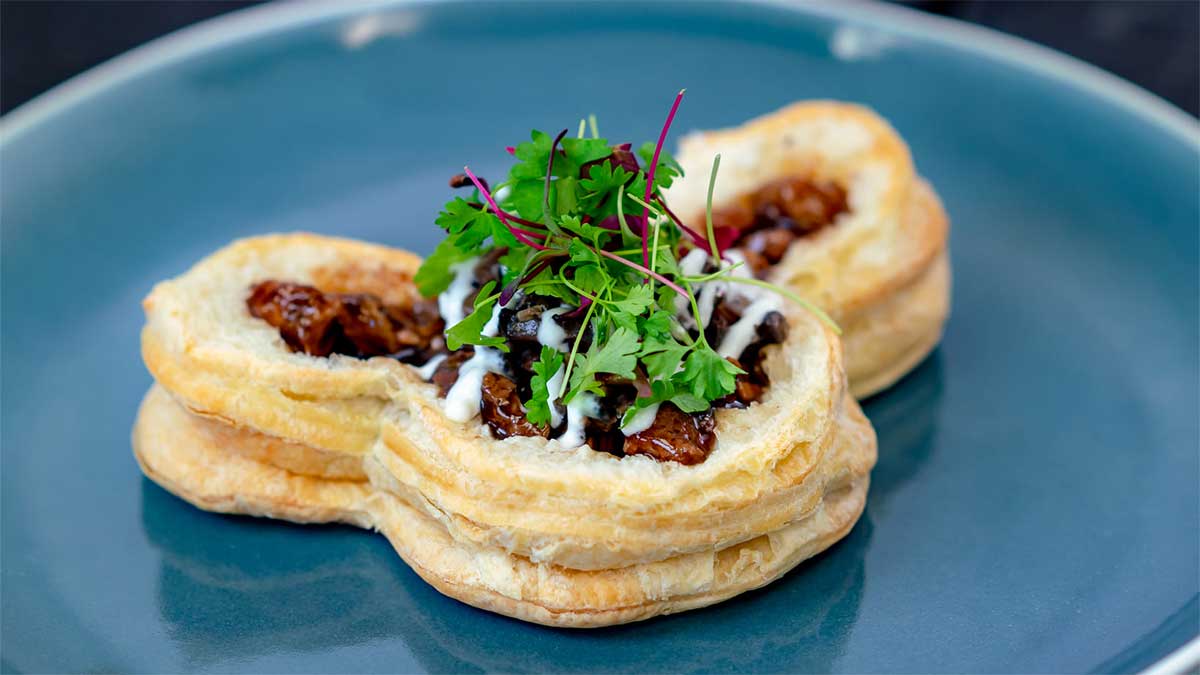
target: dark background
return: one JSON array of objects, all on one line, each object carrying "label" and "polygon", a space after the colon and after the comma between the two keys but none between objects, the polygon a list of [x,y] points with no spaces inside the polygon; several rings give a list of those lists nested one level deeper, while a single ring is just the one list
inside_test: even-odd
[{"label": "dark background", "polygon": [[[1159,95],[1193,115],[1200,113],[1200,4],[1197,0],[1094,2],[1022,2],[994,0],[945,0],[902,3],[925,11],[988,26],[1050,46],[1107,69]],[[146,41],[200,20],[259,3],[240,1],[46,1],[0,0],[0,113],[8,111],[67,78]]]}]

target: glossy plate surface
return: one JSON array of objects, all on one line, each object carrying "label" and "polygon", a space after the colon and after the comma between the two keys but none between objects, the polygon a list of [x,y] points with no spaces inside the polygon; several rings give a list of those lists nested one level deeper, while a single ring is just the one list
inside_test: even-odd
[{"label": "glossy plate surface", "polygon": [[[624,5],[301,5],[257,11],[170,38],[55,92],[5,120],[3,142],[3,668],[14,671],[715,671],[1039,671],[1134,670],[1154,662],[1198,633],[1197,419],[1198,148],[1195,122],[1123,84],[1033,48],[896,10],[678,4],[635,10]],[[713,608],[614,629],[580,632],[544,629],[485,613],[440,596],[405,567],[382,537],[346,527],[307,527],[199,512],[140,477],[127,441],[136,406],[151,381],[139,359],[140,300],[152,286],[237,236],[298,228],[362,238],[428,252],[437,239],[432,218],[449,193],[444,180],[467,162],[487,176],[502,171],[502,146],[594,111],[609,137],[652,138],[677,88],[688,87],[677,130],[731,125],[799,98],[826,97],[865,102],[889,118],[911,144],[919,169],[940,190],[953,221],[954,309],[943,347],[905,381],[865,406],[880,435],[881,457],[864,518],[846,540],[769,587]]]}]

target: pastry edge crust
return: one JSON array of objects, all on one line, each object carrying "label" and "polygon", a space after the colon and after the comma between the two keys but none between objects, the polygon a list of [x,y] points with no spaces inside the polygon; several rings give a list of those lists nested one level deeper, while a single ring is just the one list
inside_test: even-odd
[{"label": "pastry edge crust", "polygon": [[[846,486],[825,495],[821,507],[798,525],[814,530],[779,555],[769,533],[718,552],[713,567],[726,567],[730,557],[737,556],[731,570],[715,573],[712,587],[700,592],[610,606],[603,604],[565,608],[506,595],[484,585],[468,583],[471,574],[452,565],[460,557],[478,555],[478,549],[465,548],[429,517],[396,496],[359,481],[326,479],[296,474],[223,448],[188,424],[190,414],[163,389],[155,385],[143,400],[133,432],[134,455],[146,476],[180,498],[206,511],[267,517],[302,523],[343,522],[385,534],[401,558],[421,577],[444,594],[471,605],[527,621],[550,626],[586,628],[625,623],[710,605],[772,582],[803,561],[823,551],[849,533],[864,509],[870,475],[863,475]],[[761,555],[765,539],[771,552],[769,563],[739,565],[744,551]],[[512,559],[514,569],[526,574],[537,565],[496,549],[487,553]],[[669,573],[674,560],[653,563],[655,574]],[[588,572],[555,568],[556,574],[590,576]],[[639,574],[643,565],[615,570],[620,574]],[[449,563],[447,569],[437,570],[437,562]]]}]

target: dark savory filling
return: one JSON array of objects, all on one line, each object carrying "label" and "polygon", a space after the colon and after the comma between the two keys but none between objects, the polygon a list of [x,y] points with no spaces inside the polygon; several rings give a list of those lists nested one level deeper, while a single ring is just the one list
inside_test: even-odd
[{"label": "dark savory filling", "polygon": [[385,306],[378,296],[367,294],[325,293],[313,287],[294,283],[268,280],[255,285],[246,302],[250,314],[277,328],[291,350],[317,356],[328,356],[335,353],[358,357],[389,356],[407,363],[423,363],[434,355],[445,351],[444,322],[439,315],[436,301],[419,300],[410,307]]},{"label": "dark savory filling", "polygon": [[733,247],[741,251],[747,263],[757,276],[763,276],[768,268],[781,260],[794,240],[812,234],[833,223],[837,216],[848,210],[847,193],[841,186],[829,181],[819,181],[802,178],[786,178],[770,182],[749,193],[742,195],[731,204],[713,211],[714,229],[731,228],[737,232]]},{"label": "dark savory filling", "polygon": [[[475,347],[468,345],[451,352],[443,339],[445,326],[434,300],[419,300],[410,307],[386,306],[377,296],[369,294],[324,293],[312,286],[269,280],[256,284],[246,302],[251,314],[275,327],[291,350],[317,356],[340,354],[361,358],[387,356],[418,367],[442,356],[429,378],[444,398],[458,381],[460,368],[474,356]],[[788,327],[781,313],[772,310],[757,327],[755,338],[733,362],[746,372],[736,375],[734,390],[701,412],[685,413],[669,401],[661,405],[648,429],[626,436],[620,424],[628,408],[651,388],[640,369],[632,379],[603,375],[604,392],[584,422],[584,442],[594,450],[619,456],[645,454],[658,460],[692,464],[703,462],[716,442],[714,408],[744,408],[761,399],[770,382],[764,368],[764,347],[785,341]],[[486,372],[481,387],[480,416],[494,437],[531,436],[554,438],[565,432],[566,420],[554,427],[530,423],[524,403],[533,396],[534,369],[542,346],[538,336],[545,312],[563,305],[557,298],[522,294],[508,307],[500,310],[498,331],[510,348],[503,356],[504,372]],[[704,335],[711,344],[720,344],[751,301],[734,293],[718,293]],[[464,301],[464,312],[472,307],[479,289],[500,276],[499,253],[480,259],[473,269],[470,291]],[[582,318],[566,311],[549,319],[562,329],[566,340],[574,341],[583,326]],[[584,351],[590,346],[593,331],[589,325],[578,342]]]}]

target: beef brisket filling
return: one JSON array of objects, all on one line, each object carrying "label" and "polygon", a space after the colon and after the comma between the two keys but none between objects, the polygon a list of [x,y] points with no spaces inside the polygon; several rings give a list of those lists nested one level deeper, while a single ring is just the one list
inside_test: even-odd
[{"label": "beef brisket filling", "polygon": [[[387,306],[375,295],[324,293],[312,286],[268,280],[255,285],[246,303],[251,314],[277,328],[291,350],[317,356],[341,354],[362,358],[385,355],[419,367],[436,357],[443,357],[429,377],[444,398],[458,379],[460,367],[475,354],[471,345],[450,353],[444,341],[444,325],[435,300],[420,300],[409,307]],[[651,426],[627,437],[620,428],[622,417],[639,396],[650,395],[649,384],[641,373],[633,380],[602,374],[603,393],[583,425],[587,444],[594,450],[618,456],[644,454],[659,460],[693,464],[704,461],[715,443],[715,419],[712,409],[689,415],[668,402],[661,405]],[[504,354],[505,374],[490,372],[484,376],[480,406],[481,418],[497,439],[519,436],[555,437],[565,430],[565,421],[553,429],[529,423],[523,401],[531,399],[531,381],[542,346],[538,332],[545,312],[562,305],[558,299],[529,294],[520,296],[499,314],[499,335],[504,337],[510,350]],[[763,348],[785,341],[788,327],[781,313],[771,311],[757,328],[756,339],[733,361],[747,372],[737,377],[735,391],[714,403],[714,407],[743,408],[761,399],[769,382],[763,366]],[[749,304],[745,296],[718,294],[704,335],[711,344],[718,344]],[[478,288],[500,277],[498,254],[481,259],[474,270],[474,291],[464,300],[464,310],[469,310]],[[566,311],[550,318],[562,328],[569,344],[574,342],[583,326],[582,318]],[[586,351],[592,340],[590,325],[580,339],[580,351]]]},{"label": "beef brisket filling", "polygon": [[837,216],[848,210],[847,192],[834,182],[797,178],[785,178],[770,182],[749,193],[740,196],[729,205],[713,211],[713,228],[732,228],[738,232],[733,247],[742,251],[749,265],[756,275],[763,276],[768,268],[781,260],[792,242],[799,238],[810,235],[833,223]]},{"label": "beef brisket filling", "polygon": [[328,356],[335,353],[364,358],[375,356],[390,356],[407,363],[420,364],[437,354],[445,352],[444,324],[435,301],[419,300],[410,307],[386,306],[376,295],[325,293],[313,287],[300,284],[267,280],[256,285],[246,301],[250,314],[277,328],[291,350],[317,356]]}]

